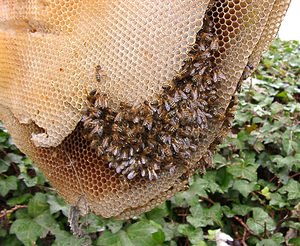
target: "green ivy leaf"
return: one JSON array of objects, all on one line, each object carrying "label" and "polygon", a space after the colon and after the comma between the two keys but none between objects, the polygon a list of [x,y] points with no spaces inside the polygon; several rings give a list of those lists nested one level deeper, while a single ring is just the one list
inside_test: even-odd
[{"label": "green ivy leaf", "polygon": [[47,197],[45,194],[41,193],[36,193],[34,197],[29,201],[28,206],[28,212],[30,216],[35,217],[41,214],[47,210],[49,209],[49,205],[47,202]]},{"label": "green ivy leaf", "polygon": [[1,122],[0,125],[1,123],[0,128],[1,126],[0,131],[0,143],[5,143],[9,138],[10,137],[8,133],[3,131],[3,128]]},{"label": "green ivy leaf", "polygon": [[163,227],[163,231],[165,236],[165,241],[169,241],[173,238],[179,237],[178,226],[179,225],[172,222],[170,223],[164,223]]},{"label": "green ivy leaf", "polygon": [[138,246],[141,245],[141,246],[145,245],[149,246],[154,245],[152,246],[158,245],[164,242],[164,235],[162,231],[162,229],[160,225],[152,221],[142,221],[135,223],[128,227],[127,232],[128,235],[132,242],[134,242],[134,245]]},{"label": "green ivy leaf", "polygon": [[79,238],[75,236],[74,236],[67,232],[62,230],[57,230],[55,233],[55,240],[52,246],[76,246],[91,245],[91,243],[86,243],[86,238]]},{"label": "green ivy leaf", "polygon": [[292,140],[293,138],[293,132],[290,130],[285,131],[285,132],[282,137],[283,137],[282,145],[284,150],[288,156],[292,154],[293,152],[297,150],[298,144],[298,143]]},{"label": "green ivy leaf", "polygon": [[85,223],[85,221],[88,225],[88,227],[83,229],[87,233],[93,233],[100,232],[105,230],[105,225],[104,220],[100,217],[94,214],[91,213],[83,217],[82,218],[82,223]]},{"label": "green ivy leaf", "polygon": [[243,179],[247,179],[249,181],[253,181],[251,182],[257,181],[257,175],[256,170],[258,167],[259,166],[250,165],[246,165],[243,163],[235,163],[232,165],[227,167],[227,169],[228,173],[232,174],[235,178]]},{"label": "green ivy leaf", "polygon": [[23,156],[17,154],[11,153],[9,153],[5,156],[4,161],[10,164],[12,163],[16,163],[17,164],[22,163]]},{"label": "green ivy leaf", "polygon": [[165,239],[163,231],[161,226],[153,221],[140,221],[133,224],[128,227],[126,231],[120,230],[115,234],[108,231],[105,231],[97,241],[97,245],[105,245],[134,246],[144,245],[155,246],[163,243]]},{"label": "green ivy leaf", "polygon": [[7,235],[7,231],[5,229],[1,228],[0,229],[0,238],[6,237]]},{"label": "green ivy leaf", "polygon": [[264,196],[266,196],[264,197],[268,200],[270,200],[270,196],[271,194],[269,189],[267,186],[265,187],[261,190],[261,194]]},{"label": "green ivy leaf", "polygon": [[234,183],[233,176],[227,172],[225,167],[221,167],[223,168],[217,170],[216,179],[217,183],[220,184],[220,188],[224,191],[222,192],[228,192],[228,189],[232,187],[233,183]]},{"label": "green ivy leaf", "polygon": [[126,233],[122,230],[115,234],[114,234],[109,231],[105,231],[98,239],[96,243],[96,245],[103,246],[111,245],[112,246],[126,246],[126,245],[130,246],[134,246],[134,245],[131,241]]},{"label": "green ivy leaf", "polygon": [[190,209],[191,215],[187,216],[187,221],[196,228],[200,227],[204,227],[208,225],[212,225],[215,223],[222,227],[223,223],[222,221],[223,213],[223,212],[220,204],[216,202],[212,207],[208,208],[204,208],[199,204],[195,206]]},{"label": "green ivy leaf", "polygon": [[248,205],[238,204],[233,204],[232,212],[236,215],[244,216],[248,214],[252,209],[252,207]]},{"label": "green ivy leaf", "polygon": [[22,180],[23,180],[27,187],[35,187],[33,186],[37,185],[38,181],[38,177],[37,176],[32,178],[33,177],[31,177],[26,173],[22,173],[17,177]]},{"label": "green ivy leaf", "polygon": [[280,112],[284,109],[284,106],[281,104],[277,102],[274,102],[270,107],[272,115],[276,114]]},{"label": "green ivy leaf", "polygon": [[260,246],[269,246],[280,245],[284,245],[282,244],[286,241],[285,240],[282,234],[280,233],[276,233],[269,239],[263,239],[259,242],[258,243],[257,245]]},{"label": "green ivy leaf", "polygon": [[48,232],[50,232],[55,235],[57,231],[61,230],[60,229],[58,224],[51,215],[47,212],[42,214],[41,214],[35,218],[34,217],[34,221],[43,229],[44,234],[41,235],[41,237],[45,237],[46,236]]},{"label": "green ivy leaf", "polygon": [[253,215],[253,217],[248,219],[246,224],[249,226],[250,230],[256,234],[259,234],[264,232],[265,228],[269,231],[271,231],[275,229],[275,224],[272,218],[261,208],[254,208],[252,209]]},{"label": "green ivy leaf", "polygon": [[67,217],[68,217],[69,207],[62,198],[57,196],[58,195],[47,195],[47,201],[50,206],[50,213],[52,214],[56,213],[60,211]]},{"label": "green ivy leaf", "polygon": [[280,188],[278,192],[282,194],[287,193],[288,195],[288,200],[299,199],[300,199],[300,183],[295,180],[291,179],[290,179],[286,185],[281,188]]},{"label": "green ivy leaf", "polygon": [[207,181],[206,190],[206,191],[210,191],[212,193],[218,192],[220,193],[224,193],[223,191],[217,183],[215,182],[217,178],[217,172],[215,171],[207,171],[205,175],[204,174],[203,179]]},{"label": "green ivy leaf", "polygon": [[200,245],[204,240],[203,236],[203,232],[201,228],[194,228],[193,226],[186,224],[182,224],[178,226],[178,232],[187,237],[188,237],[189,241],[194,245]]},{"label": "green ivy leaf", "polygon": [[223,212],[220,204],[219,203],[215,203],[213,206],[207,209],[208,213],[207,212],[207,217],[213,219],[211,220],[219,226],[222,227],[223,225],[222,219],[223,215]]},{"label": "green ivy leaf", "polygon": [[152,220],[159,224],[163,224],[164,222],[164,217],[168,216],[169,212],[167,208],[166,203],[164,203],[164,204],[158,207],[153,209],[149,212],[146,215],[146,216],[148,220]]},{"label": "green ivy leaf", "polygon": [[207,220],[207,218],[203,208],[200,204],[195,205],[197,206],[191,207],[191,210],[190,208],[191,215],[187,216],[187,221],[196,228],[200,227],[204,227],[208,225],[212,225],[213,223],[213,221],[211,220]]},{"label": "green ivy leaf", "polygon": [[34,221],[30,219],[16,219],[11,226],[10,231],[10,233],[14,233],[20,241],[24,243],[25,246],[30,246],[35,245],[36,240],[41,236],[46,234],[47,230],[43,228]]},{"label": "green ivy leaf", "polygon": [[108,221],[106,225],[107,225],[107,227],[112,231],[110,232],[115,233],[117,232],[121,229],[123,225],[123,221],[120,221],[111,219],[111,220]]},{"label": "green ivy leaf", "polygon": [[1,238],[1,242],[0,245],[7,246],[24,246],[24,244],[20,241],[18,239],[15,234],[9,234],[11,235],[7,235],[5,238]]},{"label": "green ivy leaf", "polygon": [[232,188],[240,192],[244,197],[248,197],[249,193],[257,189],[256,185],[257,184],[253,182],[249,182],[246,180],[235,180]]},{"label": "green ivy leaf", "polygon": [[0,195],[5,196],[7,195],[9,191],[13,190],[17,190],[18,186],[18,182],[17,184],[18,179],[14,176],[9,176],[5,178],[0,177]]},{"label": "green ivy leaf", "polygon": [[206,180],[197,175],[195,175],[190,183],[190,188],[186,191],[177,193],[173,199],[171,200],[178,206],[184,206],[188,204],[188,205],[193,206],[197,205],[199,202],[199,196],[208,197],[206,190],[209,186],[209,181]]},{"label": "green ivy leaf", "polygon": [[121,241],[121,237],[120,233],[114,234],[112,232],[108,231],[104,231],[102,235],[97,239],[96,244],[96,245],[103,246],[108,246],[106,245],[115,246],[123,246]]},{"label": "green ivy leaf", "polygon": [[14,205],[24,204],[28,202],[30,198],[31,200],[32,196],[32,195],[28,193],[15,197],[11,198],[8,200],[7,199],[7,204],[10,206],[16,206]]},{"label": "green ivy leaf", "polygon": [[3,173],[7,171],[10,165],[10,164],[2,159],[0,159],[0,173]]},{"label": "green ivy leaf", "polygon": [[283,199],[282,195],[277,192],[275,193],[271,193],[270,196],[270,200],[269,205],[272,206],[276,206],[280,208],[282,208],[286,206],[287,204],[285,200],[286,199]]}]

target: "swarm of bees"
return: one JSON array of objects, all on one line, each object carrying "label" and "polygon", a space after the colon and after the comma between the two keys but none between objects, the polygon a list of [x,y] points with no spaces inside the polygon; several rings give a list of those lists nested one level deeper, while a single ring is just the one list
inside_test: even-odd
[{"label": "swarm of bees", "polygon": [[[179,73],[170,84],[164,85],[162,94],[154,101],[146,101],[132,105],[121,103],[118,111],[113,111],[109,106],[107,94],[101,94],[95,90],[88,95],[88,107],[84,113],[82,120],[86,138],[90,141],[90,146],[96,151],[98,155],[107,160],[109,167],[115,169],[116,172],[124,175],[130,180],[139,175],[150,180],[158,179],[161,170],[168,170],[171,176],[180,165],[188,168],[188,163],[193,154],[198,149],[199,141],[204,131],[208,126],[208,121],[217,114],[215,102],[217,98],[216,88],[226,79],[224,75],[214,62],[213,57],[214,53],[218,51],[219,45],[218,36],[214,34],[213,22],[206,16],[202,29],[197,33],[196,44],[192,47],[187,60]],[[96,80],[100,80],[99,72],[102,68],[97,65]],[[212,154],[208,153],[205,159],[210,159]]]}]

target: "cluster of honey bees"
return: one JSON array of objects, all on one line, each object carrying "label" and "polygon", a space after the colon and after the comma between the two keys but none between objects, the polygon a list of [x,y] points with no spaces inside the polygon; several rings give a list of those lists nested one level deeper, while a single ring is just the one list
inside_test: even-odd
[{"label": "cluster of honey bees", "polygon": [[[172,175],[179,166],[188,166],[188,163],[194,152],[198,151],[199,140],[208,126],[208,122],[216,113],[216,107],[215,102],[217,98],[216,88],[225,80],[225,76],[215,64],[212,55],[219,50],[219,39],[214,33],[213,23],[206,17],[202,28],[197,35],[196,42],[191,49],[189,56],[180,72],[169,85],[163,86],[163,93],[157,97],[156,101],[146,101],[132,105],[121,103],[118,111],[114,111],[110,108],[107,95],[99,93],[95,90],[88,95],[88,107],[83,116],[82,120],[86,138],[90,141],[90,145],[98,154],[107,160],[109,167],[114,169],[118,173],[122,174],[130,180],[139,175],[150,180],[159,178],[160,170],[168,170]],[[101,77],[95,76],[98,81]]]}]

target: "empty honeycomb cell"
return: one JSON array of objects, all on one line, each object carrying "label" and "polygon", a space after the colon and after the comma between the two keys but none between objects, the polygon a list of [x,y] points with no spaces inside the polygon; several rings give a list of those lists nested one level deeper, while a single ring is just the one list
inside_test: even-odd
[{"label": "empty honeycomb cell", "polygon": [[[211,154],[218,142],[228,131],[236,103],[233,98],[241,79],[247,75],[247,65],[257,66],[261,54],[267,47],[276,34],[281,21],[289,4],[289,0],[226,0],[142,1],[138,0],[122,1],[113,0],[91,1],[27,1],[1,0],[0,5],[0,118],[5,123],[18,147],[32,159],[60,194],[69,203],[75,205],[82,199],[96,213],[104,217],[128,218],[147,211],[173,196],[177,192],[186,188],[187,179],[197,169],[203,170],[211,165]],[[212,83],[212,72],[204,80],[199,89],[210,92],[200,94],[202,102],[208,103],[203,106],[210,116],[201,132],[196,150],[187,161],[188,168],[178,162],[172,174],[171,170],[159,170],[157,179],[150,180],[137,174],[131,181],[111,167],[107,159],[98,155],[88,139],[81,119],[84,110],[88,105],[87,95],[94,89],[103,94],[107,94],[109,107],[113,115],[121,111],[120,103],[143,105],[144,101],[155,102],[164,92],[163,85],[174,85],[177,76],[182,74],[189,58],[194,44],[203,30],[208,30],[219,39],[217,50],[206,60],[210,65],[210,69],[218,68],[225,78],[219,83]],[[101,65],[100,80],[96,78],[96,65]],[[152,163],[152,159],[148,157],[145,167]],[[211,25],[206,21],[203,27],[204,15]]]}]

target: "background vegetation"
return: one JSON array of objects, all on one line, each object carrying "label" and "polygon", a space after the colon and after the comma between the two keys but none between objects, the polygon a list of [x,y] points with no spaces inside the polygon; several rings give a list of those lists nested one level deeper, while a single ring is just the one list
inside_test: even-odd
[{"label": "background vegetation", "polygon": [[150,245],[216,245],[215,234],[219,229],[235,238],[234,245],[300,245],[300,122],[300,50],[298,41],[286,42],[275,40],[268,53],[264,56],[255,76],[258,80],[245,83],[239,96],[240,101],[231,133],[219,149],[214,158],[216,169],[207,171],[205,175],[195,175],[190,181],[190,189],[178,194],[174,198],[149,212],[134,219],[123,221],[106,220],[91,214],[79,219],[85,235],[79,239],[71,234],[67,217],[69,208],[50,186],[48,182],[31,161],[18,150],[12,142],[9,135],[1,124],[0,133],[0,245],[95,245]]}]

